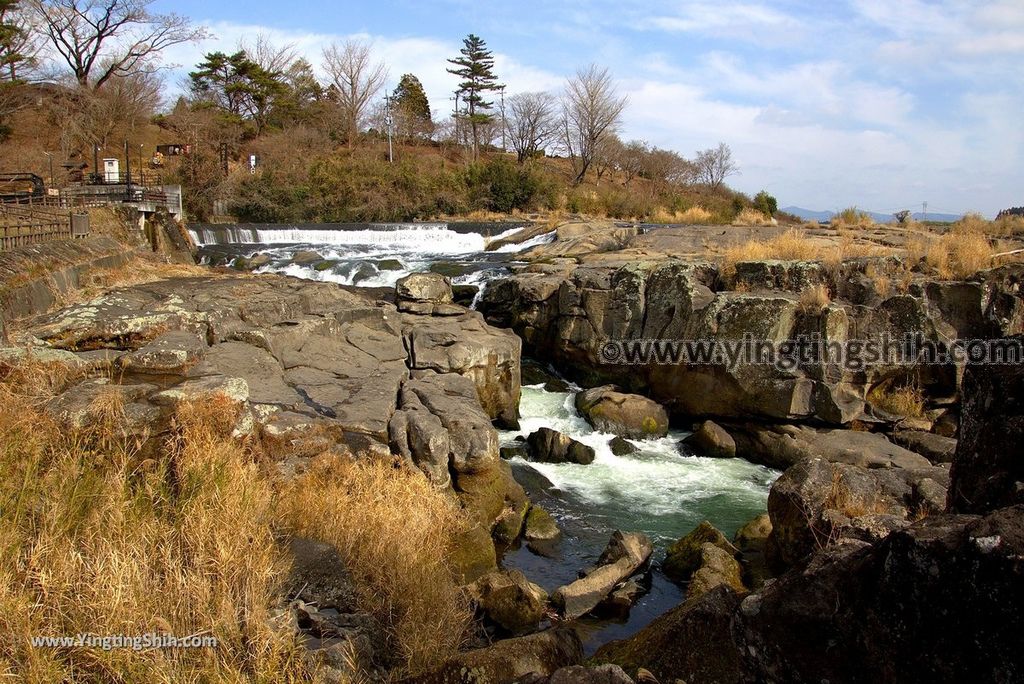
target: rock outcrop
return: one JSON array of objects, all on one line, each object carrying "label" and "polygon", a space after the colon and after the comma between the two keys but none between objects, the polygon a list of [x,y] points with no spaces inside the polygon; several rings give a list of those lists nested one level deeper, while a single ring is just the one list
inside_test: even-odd
[{"label": "rock outcrop", "polygon": [[[150,439],[159,439],[177,402],[221,394],[242,405],[236,434],[264,433],[285,456],[279,466],[289,472],[295,460],[329,448],[359,455],[396,456],[422,471],[440,488],[452,488],[486,537],[508,508],[526,513],[527,498],[499,457],[497,434],[491,420],[513,425],[518,417],[520,341],[512,333],[487,327],[480,315],[462,308],[435,316],[404,314],[367,292],[276,276],[221,276],[169,279],[115,290],[92,300],[25,321],[16,352],[33,349],[37,355],[57,355],[79,369],[116,374],[117,381],[103,382],[88,377],[53,402],[50,410],[70,421],[88,420],[88,407],[101,395],[117,392],[138,427]],[[435,278],[407,280],[408,296],[446,298],[434,291]],[[470,554],[471,576],[494,566],[494,548]]]},{"label": "rock outcrop", "polygon": [[662,681],[755,682],[827,681],[831,682],[974,681],[1017,681],[1024,673],[1020,655],[1024,640],[1024,579],[1019,559],[1024,551],[1024,509],[1015,506],[983,516],[936,516],[895,532],[875,545],[852,541],[819,554],[806,568],[789,572],[744,599],[725,585],[673,609],[627,641],[608,644],[597,651],[596,661],[617,663],[627,670],[644,666]]},{"label": "rock outcrop", "polygon": [[944,511],[949,472],[936,466],[919,469],[889,468],[873,469],[813,457],[790,467],[773,485],[767,503],[772,526],[772,547],[782,568],[796,564],[815,551],[847,538],[870,542],[880,540],[895,530],[908,526],[915,518]]},{"label": "rock outcrop", "polygon": [[[948,504],[951,511],[975,513],[1024,502],[1024,393],[1024,364],[1005,365],[973,365],[968,367],[963,384],[964,399],[961,413],[960,436],[951,473]],[[1024,336],[1016,336],[1011,341],[1024,347]]]},{"label": "rock outcrop", "polygon": [[718,458],[734,458],[736,454],[736,443],[732,436],[723,428],[712,421],[703,421],[694,427],[693,432],[682,441],[690,446],[700,455]]},{"label": "rock outcrop", "polygon": [[755,592],[745,595],[722,585],[667,612],[631,638],[602,646],[594,660],[619,664],[627,670],[644,666],[662,681],[741,682],[790,682],[1015,681],[1024,677],[1024,514],[1024,506],[1015,502],[1019,444],[1024,435],[1019,402],[1020,377],[1015,368],[979,367],[967,370],[961,442],[953,466],[950,507],[972,513],[931,511],[919,520],[900,519],[912,493],[903,468],[871,469],[814,458],[790,468],[773,488],[769,504],[772,528],[765,545],[775,543],[795,566]]},{"label": "rock outcrop", "polygon": [[[902,340],[905,334],[918,333],[938,344],[951,336],[983,337],[1020,332],[1024,327],[1024,311],[1019,284],[1024,266],[1007,266],[979,275],[976,283],[917,283],[906,293],[868,296],[844,284],[864,277],[869,268],[888,269],[885,259],[846,261],[834,272],[814,262],[750,262],[735,265],[746,292],[722,290],[729,284],[713,263],[660,258],[619,265],[586,265],[552,270],[539,263],[489,284],[478,303],[488,322],[517,331],[531,355],[557,361],[584,385],[619,384],[625,391],[642,393],[664,406],[672,415],[788,421],[814,419],[831,425],[847,425],[856,420],[886,423],[900,420],[876,405],[872,389],[892,379],[917,373],[935,396],[953,396],[957,388],[957,369],[952,365],[918,368],[911,362],[856,366],[813,357],[800,359],[798,340],[818,340],[823,347],[853,340]],[[741,343],[745,337],[778,345],[790,343],[792,353],[778,363],[728,363],[695,347],[685,352],[655,360],[648,347],[625,347],[605,344],[654,340],[698,340]],[[806,284],[824,282],[836,300],[816,313],[800,306],[798,293]]]}]

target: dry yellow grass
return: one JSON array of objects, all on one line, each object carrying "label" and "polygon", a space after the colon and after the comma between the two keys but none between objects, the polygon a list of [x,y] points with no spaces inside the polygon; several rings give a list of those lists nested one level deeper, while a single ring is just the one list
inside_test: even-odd
[{"label": "dry yellow grass", "polygon": [[711,223],[713,217],[712,213],[700,205],[697,205],[682,211],[669,211],[663,208],[658,208],[653,214],[651,218],[651,222],[658,223],[696,224],[699,225]]},{"label": "dry yellow grass", "polygon": [[[84,430],[65,430],[41,413],[4,397],[0,411],[2,531],[0,535],[0,628],[6,636],[0,647],[0,668],[27,682],[89,681],[102,682],[257,681],[299,681],[305,677],[295,640],[281,638],[271,627],[269,612],[284,566],[273,535],[273,494],[240,444],[225,437],[224,426],[233,424],[232,406],[215,403],[182,409],[173,438],[160,460],[143,459],[136,442],[117,428],[122,419],[120,403],[109,394],[98,407],[98,418]],[[152,632],[216,637],[218,647],[168,651],[89,648],[32,648],[31,636],[147,634]],[[6,382],[0,393],[10,392]]]},{"label": "dry yellow grass", "polygon": [[821,250],[805,236],[801,230],[793,228],[769,240],[752,240],[741,244],[727,247],[723,254],[723,271],[728,273],[734,270],[736,264],[740,262],[777,259],[784,260],[812,260],[821,257]]},{"label": "dry yellow grass", "polygon": [[327,542],[336,548],[354,580],[364,609],[381,618],[388,642],[382,652],[395,654],[405,674],[423,673],[453,654],[462,642],[472,614],[455,581],[446,560],[457,535],[464,529],[465,521],[455,501],[436,491],[421,473],[380,463],[356,462],[340,457],[325,457],[287,491],[285,515],[292,530],[299,535]]},{"label": "dry yellow grass", "polygon": [[748,208],[744,208],[733,221],[733,225],[746,226],[756,226],[771,225],[772,219],[756,209]]},{"label": "dry yellow grass", "polygon": [[831,298],[827,287],[823,284],[819,284],[802,291],[799,301],[798,307],[800,311],[806,315],[817,315],[823,312],[831,303]]},{"label": "dry yellow grass", "polygon": [[[115,391],[101,395],[93,406],[94,418],[85,429],[69,430],[39,409],[69,381],[65,371],[33,365],[0,368],[0,632],[0,673],[29,684],[59,682],[319,682],[319,673],[308,671],[296,636],[280,629],[272,611],[284,601],[289,532],[299,532],[337,545],[366,608],[387,631],[398,675],[419,671],[444,659],[457,646],[470,613],[444,565],[447,540],[461,528],[456,506],[416,473],[395,469],[388,463],[352,463],[325,456],[302,483],[284,484],[273,471],[259,467],[256,445],[230,437],[239,409],[225,398],[183,405],[176,412],[169,439],[141,453],[141,440],[124,429],[124,409]],[[102,649],[93,647],[32,648],[31,636],[151,634],[216,636],[218,647],[181,650]]]},{"label": "dry yellow grass", "polygon": [[936,236],[924,236],[908,241],[906,248],[907,258],[913,264],[922,265],[942,279],[962,279],[993,266],[993,256],[997,251],[990,240],[982,230],[976,217],[953,225],[947,234]]},{"label": "dry yellow grass", "polygon": [[925,402],[923,392],[917,387],[912,385],[898,386],[892,386],[888,384],[882,384],[873,389],[869,394],[868,399],[869,403],[893,415],[908,417],[921,417],[924,413]]},{"label": "dry yellow grass", "polygon": [[876,222],[866,213],[861,211],[855,207],[848,207],[831,218],[830,222],[833,227],[858,228],[864,228],[874,226]]}]

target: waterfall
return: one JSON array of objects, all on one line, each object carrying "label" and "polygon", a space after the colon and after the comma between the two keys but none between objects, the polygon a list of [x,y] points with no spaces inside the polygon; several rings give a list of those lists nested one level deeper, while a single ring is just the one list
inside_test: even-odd
[{"label": "waterfall", "polygon": [[365,245],[435,254],[462,254],[483,251],[486,239],[481,234],[473,232],[458,232],[450,229],[446,223],[424,223],[420,224],[366,224],[359,226],[336,224],[321,224],[316,227],[303,227],[291,225],[269,226],[243,225],[189,226],[190,235],[197,246],[240,244],[302,244],[325,245]]}]

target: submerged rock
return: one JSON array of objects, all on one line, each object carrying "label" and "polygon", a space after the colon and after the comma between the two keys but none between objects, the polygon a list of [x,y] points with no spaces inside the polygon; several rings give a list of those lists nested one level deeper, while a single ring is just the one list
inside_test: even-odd
[{"label": "submerged rock", "polygon": [[552,595],[551,600],[564,618],[573,619],[583,616],[595,608],[622,582],[635,573],[648,562],[653,549],[649,539],[641,533],[624,533],[617,531],[602,554],[597,567],[589,571],[586,576],[570,584],[558,588]]},{"label": "submerged rock", "polygon": [[560,537],[561,533],[554,519],[546,510],[537,505],[531,505],[525,518],[524,538],[531,542],[551,542],[556,540]]},{"label": "submerged rock", "polygon": [[655,402],[643,396],[618,392],[611,385],[584,390],[575,396],[575,406],[588,423],[599,431],[612,433],[622,437],[636,439],[645,439],[666,436],[668,429],[668,417],[664,408]]},{"label": "submerged rock", "polygon": [[613,454],[617,456],[623,456],[632,454],[638,452],[640,449],[622,437],[616,436],[609,442],[609,446]]}]

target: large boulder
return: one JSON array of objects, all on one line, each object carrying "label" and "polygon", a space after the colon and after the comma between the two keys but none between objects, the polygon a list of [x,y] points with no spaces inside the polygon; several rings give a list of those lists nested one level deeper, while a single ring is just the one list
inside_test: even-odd
[{"label": "large boulder", "polygon": [[[1024,441],[1024,364],[972,365],[967,368],[963,383],[963,403],[961,411],[960,436],[952,469],[948,503],[950,510],[961,512],[984,512],[998,507],[1024,502],[1024,457],[1021,452]],[[1004,340],[1008,344],[1024,345],[1024,335]]]},{"label": "large boulder", "polygon": [[596,568],[592,569],[582,578],[559,588],[552,594],[551,600],[564,618],[573,619],[585,615],[596,607],[623,581],[645,566],[649,560],[652,552],[652,547],[648,538],[640,533],[623,533],[618,531],[613,534],[608,546],[602,554]]},{"label": "large boulder", "polygon": [[433,314],[439,309],[444,312],[454,299],[450,279],[444,275],[428,272],[426,273],[413,273],[398,280],[396,284],[396,293],[399,310],[411,314]]},{"label": "large boulder", "polygon": [[855,430],[818,428],[804,425],[751,423],[728,423],[728,431],[736,445],[737,451],[749,460],[775,468],[785,469],[808,458],[819,457],[834,462],[846,463],[865,468],[926,468],[932,464],[926,457],[891,442],[885,435]]},{"label": "large boulder", "polygon": [[701,422],[695,426],[693,432],[683,440],[685,444],[691,446],[698,454],[716,458],[734,458],[736,454],[736,443],[730,434],[723,428],[711,420]]},{"label": "large boulder", "polygon": [[547,677],[563,667],[581,664],[584,656],[581,640],[573,629],[560,627],[526,636],[498,641],[487,647],[461,653],[436,672],[414,679],[421,684],[510,684],[528,675]]},{"label": "large boulder", "polygon": [[684,583],[688,582],[693,574],[700,568],[702,562],[703,546],[707,544],[711,544],[723,550],[731,556],[735,556],[738,551],[723,534],[708,521],[702,521],[695,529],[671,545],[667,550],[666,557],[662,564],[663,573],[675,582]]},{"label": "large boulder", "polygon": [[588,423],[599,431],[612,433],[625,438],[640,439],[664,437],[668,430],[668,417],[663,407],[648,398],[639,395],[622,393],[610,386],[604,386],[581,391],[575,396],[575,406]]},{"label": "large boulder", "polygon": [[772,486],[767,503],[772,526],[772,548],[778,555],[777,560],[784,566],[794,565],[815,551],[843,539],[854,539],[871,542],[883,538],[895,530],[906,527],[919,515],[941,512],[948,474],[944,469],[931,466],[920,469],[869,469],[812,457],[788,469]]},{"label": "large boulder", "polygon": [[547,608],[547,593],[539,586],[531,582],[518,570],[493,572],[480,578],[468,588],[468,594],[486,618],[508,633],[515,635],[527,634],[537,630]]},{"label": "large boulder", "polygon": [[592,463],[595,457],[594,449],[564,434],[550,428],[543,427],[527,436],[527,442],[531,459],[541,462],[552,463],[573,463],[584,465]]},{"label": "large boulder", "polygon": [[403,335],[405,347],[408,351],[408,366],[414,370],[430,370],[440,373],[456,373],[473,381],[480,403],[489,417],[507,428],[518,428],[521,373],[520,367],[521,341],[513,332],[488,326],[477,312],[465,311],[456,316],[434,317],[403,315]]},{"label": "large boulder", "polygon": [[711,543],[705,543],[701,548],[700,566],[693,574],[687,587],[687,598],[693,598],[698,597],[721,585],[728,586],[739,592],[746,592],[746,587],[742,578],[742,568],[734,555]]}]

